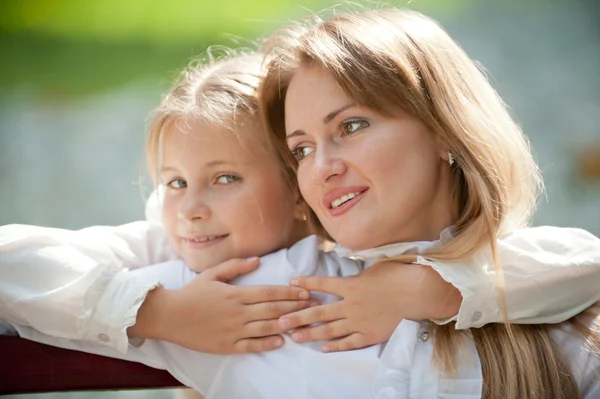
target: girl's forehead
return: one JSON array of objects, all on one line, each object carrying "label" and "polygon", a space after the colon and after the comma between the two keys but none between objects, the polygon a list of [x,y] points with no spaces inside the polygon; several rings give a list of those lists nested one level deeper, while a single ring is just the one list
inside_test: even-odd
[{"label": "girl's forehead", "polygon": [[184,153],[197,158],[221,158],[226,161],[236,160],[249,163],[264,159],[268,152],[264,143],[259,123],[250,121],[240,124],[233,129],[214,125],[201,120],[175,120],[164,130],[161,138],[163,158],[170,157],[181,157]]}]

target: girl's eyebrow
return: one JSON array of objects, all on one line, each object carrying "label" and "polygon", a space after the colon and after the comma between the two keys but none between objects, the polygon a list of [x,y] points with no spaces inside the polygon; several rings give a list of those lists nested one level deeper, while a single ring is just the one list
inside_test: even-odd
[{"label": "girl's eyebrow", "polygon": [[[229,163],[223,160],[214,160],[207,163],[202,166],[204,168],[208,168],[220,166]],[[171,166],[165,166],[160,169],[161,174],[162,173],[171,172],[178,172],[179,170],[178,168]]]},{"label": "girl's eyebrow", "polygon": [[178,170],[177,168],[169,166],[165,166],[167,167],[161,167],[160,172],[160,173],[173,172],[177,172]]},{"label": "girl's eyebrow", "polygon": [[[346,110],[356,106],[358,104],[354,103],[350,103],[335,110],[326,115],[323,120],[323,123],[326,124],[330,122],[338,115],[342,112]],[[286,140],[296,136],[306,135],[306,134],[303,130],[299,129],[286,136]]]}]

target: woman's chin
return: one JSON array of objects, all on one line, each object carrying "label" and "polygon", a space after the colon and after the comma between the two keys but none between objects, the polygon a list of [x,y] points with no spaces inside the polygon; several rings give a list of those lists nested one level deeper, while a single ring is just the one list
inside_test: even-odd
[{"label": "woman's chin", "polygon": [[357,229],[353,231],[342,231],[335,235],[331,234],[332,237],[336,243],[350,249],[355,251],[369,249],[378,246],[372,243],[371,240],[366,239],[369,234],[362,232]]}]

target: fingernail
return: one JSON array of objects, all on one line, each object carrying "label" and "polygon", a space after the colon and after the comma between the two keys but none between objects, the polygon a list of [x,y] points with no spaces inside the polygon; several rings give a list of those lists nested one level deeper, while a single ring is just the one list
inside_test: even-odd
[{"label": "fingernail", "polygon": [[291,337],[295,342],[300,342],[302,339],[302,334],[298,332],[296,332],[292,334]]},{"label": "fingernail", "polygon": [[309,306],[312,307],[319,306],[320,304],[320,302],[316,301],[312,301]]},{"label": "fingernail", "polygon": [[310,293],[307,291],[301,291],[299,295],[300,299],[305,299],[305,300],[310,298]]},{"label": "fingernail", "polygon": [[259,258],[256,256],[252,257],[245,259],[250,262],[253,261],[257,260]]},{"label": "fingernail", "polygon": [[292,286],[298,286],[299,284],[298,280],[296,279],[291,279],[289,283]]},{"label": "fingernail", "polygon": [[283,339],[279,338],[278,338],[273,341],[274,347],[279,347],[283,345]]},{"label": "fingernail", "polygon": [[279,324],[283,329],[287,329],[290,325],[291,324],[289,319],[283,318],[281,319],[279,319]]},{"label": "fingernail", "polygon": [[326,353],[329,352],[330,352],[330,347],[326,345],[322,347],[322,351]]}]

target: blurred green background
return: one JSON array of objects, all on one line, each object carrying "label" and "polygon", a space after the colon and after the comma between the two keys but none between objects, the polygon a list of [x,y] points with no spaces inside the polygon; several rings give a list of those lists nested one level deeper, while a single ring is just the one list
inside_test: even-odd
[{"label": "blurred green background", "polygon": [[[0,5],[0,224],[27,223],[73,228],[94,224],[116,224],[143,218],[143,200],[138,182],[147,116],[168,89],[178,71],[210,45],[249,46],[256,37],[263,37],[289,22],[338,2],[317,0],[211,1],[203,0],[3,0]],[[600,234],[600,178],[583,164],[600,157],[600,85],[598,74],[600,70],[600,2],[595,0],[503,0],[403,0],[390,4],[416,9],[437,18],[473,57],[484,65],[492,81],[530,137],[547,182],[548,198],[542,200],[535,224],[578,225]]]},{"label": "blurred green background", "polygon": [[[203,51],[210,45],[222,45],[233,47],[249,45],[254,38],[263,37],[290,21],[338,3],[330,0],[304,0],[286,1],[270,0],[254,1],[236,0],[230,1],[182,0],[161,1],[157,0],[108,0],[104,1],[50,0],[10,0],[1,2],[0,11],[0,49],[2,56],[0,83],[6,90],[25,84],[36,84],[52,93],[67,96],[85,94],[146,77],[165,81],[193,56]],[[454,10],[467,4],[470,0],[422,0],[414,3],[422,10]],[[402,5],[407,1],[394,3]]]}]

